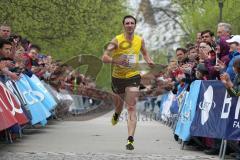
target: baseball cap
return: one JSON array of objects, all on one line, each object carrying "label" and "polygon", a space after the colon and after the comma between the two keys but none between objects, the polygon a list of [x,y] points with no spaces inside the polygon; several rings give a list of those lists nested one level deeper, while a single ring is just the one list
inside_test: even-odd
[{"label": "baseball cap", "polygon": [[225,41],[228,43],[232,43],[236,42],[240,44],[240,35],[234,35],[233,37]]}]

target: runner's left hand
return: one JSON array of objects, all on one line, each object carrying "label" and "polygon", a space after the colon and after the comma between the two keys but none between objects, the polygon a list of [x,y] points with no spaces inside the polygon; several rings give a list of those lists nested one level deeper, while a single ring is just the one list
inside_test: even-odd
[{"label": "runner's left hand", "polygon": [[153,61],[149,61],[148,63],[149,67],[154,67],[154,65],[155,65]]}]

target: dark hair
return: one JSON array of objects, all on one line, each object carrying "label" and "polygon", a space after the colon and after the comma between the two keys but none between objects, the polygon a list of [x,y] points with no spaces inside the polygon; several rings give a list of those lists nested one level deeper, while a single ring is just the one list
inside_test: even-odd
[{"label": "dark hair", "polygon": [[189,51],[193,49],[196,49],[195,46],[192,46],[188,48],[188,52]]},{"label": "dark hair", "polygon": [[187,43],[185,47],[187,49],[192,48],[190,47],[194,47],[194,44],[192,43]]},{"label": "dark hair", "polygon": [[209,72],[205,65],[201,63],[199,63],[196,68],[196,70],[205,75],[208,75],[209,73]]},{"label": "dark hair", "polygon": [[178,51],[182,51],[185,55],[187,52],[188,51],[184,48],[178,48],[177,47],[176,52]]},{"label": "dark hair", "polygon": [[2,49],[5,44],[13,46],[11,45],[13,44],[9,41],[4,39],[0,39],[0,49]]},{"label": "dark hair", "polygon": [[15,41],[14,40],[14,39],[19,38],[19,42],[21,42],[22,38],[20,35],[15,34],[11,34],[9,38],[7,39],[11,42]]},{"label": "dark hair", "polygon": [[211,43],[210,42],[206,42],[203,41],[199,43],[204,43],[210,46],[212,51],[214,51],[214,48],[213,48]]},{"label": "dark hair", "polygon": [[209,30],[205,30],[201,32],[201,36],[202,36],[207,33],[209,33],[209,34],[212,38],[214,35],[215,34],[211,31]]},{"label": "dark hair", "polygon": [[130,18],[134,19],[136,25],[136,22],[137,24],[136,18],[131,15],[128,15],[124,16],[124,17],[122,21],[122,25],[123,23],[124,25],[125,19]]},{"label": "dark hair", "polygon": [[21,44],[29,44],[31,42],[25,38],[22,38],[21,40]]},{"label": "dark hair", "polygon": [[37,49],[40,53],[41,49],[38,45],[34,44],[32,44],[30,48],[30,50],[33,49]]}]

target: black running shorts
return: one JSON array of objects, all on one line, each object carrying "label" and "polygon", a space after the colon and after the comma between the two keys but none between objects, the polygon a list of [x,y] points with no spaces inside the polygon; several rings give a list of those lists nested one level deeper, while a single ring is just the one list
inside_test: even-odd
[{"label": "black running shorts", "polygon": [[123,79],[112,77],[112,88],[113,92],[117,94],[121,94],[125,93],[125,88],[128,87],[132,86],[133,87],[138,87],[140,86],[141,76],[139,75],[137,75],[132,77],[124,79]]}]

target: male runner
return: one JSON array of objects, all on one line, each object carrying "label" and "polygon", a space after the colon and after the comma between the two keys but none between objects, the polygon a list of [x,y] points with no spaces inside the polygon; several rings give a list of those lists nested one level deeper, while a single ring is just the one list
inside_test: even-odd
[{"label": "male runner", "polygon": [[123,18],[122,24],[123,22],[124,33],[116,36],[106,48],[102,57],[102,61],[105,63],[110,63],[113,65],[112,78],[112,87],[113,91],[116,95],[115,106],[115,112],[112,118],[112,125],[116,125],[119,119],[119,117],[123,109],[124,100],[127,107],[128,115],[128,119],[127,123],[128,127],[128,141],[126,147],[127,150],[133,150],[134,148],[133,144],[134,140],[134,135],[136,127],[137,120],[136,113],[136,105],[139,92],[139,87],[141,78],[138,70],[134,69],[135,64],[138,64],[140,51],[141,51],[143,57],[147,63],[151,66],[154,64],[147,52],[145,46],[144,40],[139,36],[134,33],[136,26],[136,20],[132,15],[128,15]]}]

